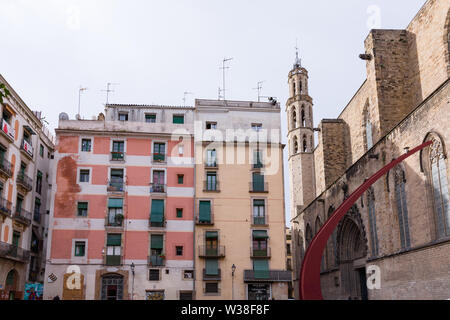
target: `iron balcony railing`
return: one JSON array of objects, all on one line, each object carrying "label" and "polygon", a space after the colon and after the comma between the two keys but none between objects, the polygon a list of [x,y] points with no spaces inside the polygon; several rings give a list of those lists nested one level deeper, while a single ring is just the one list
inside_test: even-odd
[{"label": "iron balcony railing", "polygon": [[123,227],[123,224],[124,216],[120,214],[120,215],[118,214],[113,217],[108,214],[105,219],[105,226],[110,227]]},{"label": "iron balcony railing", "polygon": [[12,203],[5,199],[1,197],[0,198],[0,214],[6,215],[6,216],[10,217],[12,212],[11,207],[12,209]]},{"label": "iron balcony railing", "polygon": [[253,164],[253,168],[255,169],[259,169],[264,167],[263,163],[261,162],[257,162]]},{"label": "iron balcony railing", "polygon": [[204,187],[203,191],[206,192],[218,192],[220,191],[219,182],[217,181],[213,181],[209,180],[211,181],[204,181]]},{"label": "iron balcony railing", "polygon": [[13,218],[22,222],[28,225],[32,223],[31,222],[32,213],[22,208],[17,208],[17,206],[13,217]]},{"label": "iron balcony railing", "polygon": [[11,167],[11,163],[5,159],[1,159],[3,160],[0,160],[0,173],[1,173],[10,178],[12,175]]},{"label": "iron balcony railing", "polygon": [[217,161],[215,160],[206,160],[205,163],[205,168],[217,168]]},{"label": "iron balcony railing", "polygon": [[166,155],[163,153],[153,153],[153,158],[152,156],[153,162],[165,162],[166,160]]},{"label": "iron balcony railing", "polygon": [[19,172],[19,173],[17,176],[16,183],[21,186],[27,191],[31,191],[32,189],[33,184],[33,180],[24,173],[23,172]]},{"label": "iron balcony railing", "polygon": [[108,181],[107,190],[109,192],[123,192],[124,190],[124,183],[123,179],[112,179]]},{"label": "iron balcony railing", "polygon": [[165,259],[163,256],[157,255],[152,255],[148,256],[148,265],[151,266],[156,267],[161,266],[165,266]]},{"label": "iron balcony railing", "polygon": [[0,257],[5,258],[12,259],[20,262],[24,262],[25,263],[29,261],[30,257],[30,251],[16,246],[14,245],[3,242],[0,242]]},{"label": "iron balcony railing", "polygon": [[266,225],[266,219],[263,215],[262,217],[253,217],[253,225]]},{"label": "iron balcony railing", "polygon": [[292,282],[292,272],[283,270],[244,270],[244,282],[262,281],[267,282]]},{"label": "iron balcony railing", "polygon": [[34,150],[32,144],[24,139],[22,139],[21,146],[21,150],[25,151],[26,154],[32,158],[33,156],[33,152]]},{"label": "iron balcony railing", "polygon": [[117,266],[121,265],[121,260],[122,256],[120,255],[106,255],[105,265],[106,264],[108,266]]},{"label": "iron balcony railing", "polygon": [[155,183],[150,183],[150,193],[166,193],[166,186],[165,184]]},{"label": "iron balcony railing", "polygon": [[270,258],[271,256],[271,252],[270,247],[268,247],[264,249],[259,248],[251,247],[251,258]]},{"label": "iron balcony railing", "polygon": [[153,221],[151,221],[151,217],[150,215],[149,223],[149,227],[154,228],[165,228],[166,224],[166,220],[164,216],[163,218],[163,221],[159,222]]},{"label": "iron balcony railing", "polygon": [[197,225],[213,225],[214,223],[214,216],[212,212],[210,212],[208,217],[202,217],[201,219],[199,215],[197,215],[195,220]]},{"label": "iron balcony railing", "polygon": [[207,272],[205,268],[203,270],[203,280],[206,281],[210,281],[214,280],[219,281],[221,280],[221,268],[217,269],[217,274],[207,274]]},{"label": "iron balcony railing", "polygon": [[250,192],[264,192],[264,193],[268,192],[268,184],[267,182],[261,183],[254,182],[250,182],[249,185]]},{"label": "iron balcony railing", "polygon": [[225,246],[221,245],[215,246],[217,247],[212,247],[204,245],[201,245],[198,247],[199,257],[212,258],[216,258],[225,257]]},{"label": "iron balcony railing", "polygon": [[117,151],[113,151],[111,152],[111,156],[110,160],[113,161],[124,161],[125,155],[125,153],[123,152]]}]

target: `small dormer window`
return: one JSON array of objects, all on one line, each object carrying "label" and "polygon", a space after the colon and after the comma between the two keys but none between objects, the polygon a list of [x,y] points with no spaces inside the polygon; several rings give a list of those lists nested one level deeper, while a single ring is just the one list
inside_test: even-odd
[{"label": "small dormer window", "polygon": [[119,113],[118,117],[119,119],[119,121],[128,121],[128,113]]}]

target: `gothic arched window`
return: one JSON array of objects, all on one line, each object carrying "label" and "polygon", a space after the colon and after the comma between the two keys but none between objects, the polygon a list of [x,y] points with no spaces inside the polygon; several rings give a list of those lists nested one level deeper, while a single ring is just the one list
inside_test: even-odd
[{"label": "gothic arched window", "polygon": [[427,159],[426,171],[427,171],[432,197],[436,224],[437,238],[441,238],[450,236],[450,206],[447,175],[446,162],[446,158],[444,152],[444,147],[440,138],[440,137],[435,134],[431,134],[427,140],[431,140],[432,144],[424,152]]},{"label": "gothic arched window", "polygon": [[373,145],[372,128],[372,124],[370,116],[369,108],[369,104],[367,100],[365,107],[364,108],[364,124],[365,130],[366,144],[367,150],[371,149]]},{"label": "gothic arched window", "polygon": [[307,140],[305,134],[303,137],[303,152],[307,152]]},{"label": "gothic arched window", "polygon": [[301,126],[304,127],[306,126],[306,120],[304,107],[302,105],[301,114]]},{"label": "gothic arched window", "polygon": [[368,216],[369,220],[370,234],[372,252],[372,256],[378,256],[378,244],[377,229],[376,224],[375,203],[375,198],[373,188],[370,188],[368,192],[367,199]]},{"label": "gothic arched window", "polygon": [[[322,226],[322,224],[319,217],[317,217],[315,223],[315,234],[317,234]],[[321,271],[325,270],[325,258],[326,250],[325,250],[322,257],[321,264]]]},{"label": "gothic arched window", "polygon": [[[337,246],[337,230],[334,230],[331,237],[330,242],[331,240],[331,252],[330,257],[331,259],[330,264],[333,266],[337,264],[336,260]],[[330,206],[328,210],[328,216],[327,218],[329,219],[335,210],[333,206]]]},{"label": "gothic arched window", "polygon": [[397,208],[397,212],[399,221],[399,225],[401,245],[402,249],[409,248],[410,246],[410,238],[408,216],[407,203],[406,199],[405,184],[406,183],[405,174],[404,170],[399,166],[397,166],[394,172],[395,196]]},{"label": "gothic arched window", "polygon": [[293,108],[292,115],[292,129],[296,128],[297,126],[297,118],[295,108]]},{"label": "gothic arched window", "polygon": [[293,140],[293,154],[297,154],[298,152],[298,140],[296,135]]},{"label": "gothic arched window", "polygon": [[295,81],[291,82],[293,83],[293,96],[297,95],[296,94],[296,88]]},{"label": "gothic arched window", "polygon": [[312,230],[309,224],[307,224],[305,233],[306,249],[308,248],[311,242],[313,237],[312,232]]},{"label": "gothic arched window", "polygon": [[300,79],[299,84],[299,94],[302,94],[302,82]]}]

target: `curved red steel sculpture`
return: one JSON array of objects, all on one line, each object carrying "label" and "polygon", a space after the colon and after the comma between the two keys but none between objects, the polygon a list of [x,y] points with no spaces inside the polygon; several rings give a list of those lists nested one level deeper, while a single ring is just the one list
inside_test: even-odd
[{"label": "curved red steel sculpture", "polygon": [[381,169],[372,176],[361,185],[339,206],[314,237],[306,251],[300,272],[300,279],[299,292],[301,300],[323,300],[320,282],[320,268],[323,252],[328,240],[340,221],[359,198],[368,188],[391,169],[405,159],[424,148],[430,145],[433,141],[428,141],[404,154]]}]

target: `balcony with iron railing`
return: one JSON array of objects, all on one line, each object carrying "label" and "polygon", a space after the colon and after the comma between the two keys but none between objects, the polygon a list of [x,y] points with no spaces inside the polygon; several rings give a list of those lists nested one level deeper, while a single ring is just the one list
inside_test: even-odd
[{"label": "balcony with iron railing", "polygon": [[283,270],[244,270],[244,282],[255,282],[259,281],[268,282],[292,282],[292,272]]},{"label": "balcony with iron railing", "polygon": [[217,274],[207,274],[205,267],[203,270],[203,281],[220,281],[221,279],[221,268],[217,269]]},{"label": "balcony with iron railing", "polygon": [[110,266],[120,266],[122,262],[122,256],[120,255],[106,255],[105,258],[105,265]]},{"label": "balcony with iron railing", "polygon": [[267,182],[261,183],[254,182],[250,182],[249,185],[249,192],[256,193],[267,193],[268,191],[268,184]]},{"label": "balcony with iron railing", "polygon": [[162,153],[153,153],[152,160],[153,163],[166,163],[167,159],[166,158],[166,154]]},{"label": "balcony with iron railing", "polygon": [[16,209],[12,218],[26,225],[31,225],[32,213],[22,208],[17,208],[16,206]]},{"label": "balcony with iron railing", "polygon": [[165,184],[157,183],[150,183],[150,193],[165,193],[167,192],[166,188],[167,189]]},{"label": "balcony with iron railing", "polygon": [[210,247],[205,245],[201,245],[198,247],[198,251],[199,257],[210,258],[220,258],[225,257],[225,246],[221,245],[219,245],[215,247]]},{"label": "balcony with iron railing", "polygon": [[195,223],[198,225],[206,225],[204,226],[214,225],[214,216],[212,212],[210,212],[209,215],[201,218],[200,217],[198,214],[195,219]]},{"label": "balcony with iron railing", "polygon": [[270,247],[263,249],[255,247],[251,247],[251,258],[270,258],[271,256],[271,252]]},{"label": "balcony with iron railing", "polygon": [[255,225],[267,225],[266,218],[265,216],[253,216],[252,219],[252,224]]},{"label": "balcony with iron railing", "polygon": [[0,242],[0,257],[9,259],[24,263],[28,262],[30,258],[30,251],[5,242]]},{"label": "balcony with iron railing", "polygon": [[123,179],[110,179],[112,180],[108,180],[107,188],[107,192],[124,192],[124,186],[125,184]]},{"label": "balcony with iron railing", "polygon": [[23,172],[19,172],[17,176],[16,182],[18,186],[22,188],[25,192],[28,192],[32,190],[33,182],[34,181]]},{"label": "balcony with iron railing", "polygon": [[1,197],[0,198],[0,214],[5,215],[3,216],[11,217],[12,211],[12,203],[5,199]]},{"label": "balcony with iron railing", "polygon": [[148,266],[157,267],[161,267],[165,266],[165,257],[161,255],[152,255],[148,256]]},{"label": "balcony with iron railing", "polygon": [[119,228],[123,228],[123,224],[124,216],[121,214],[117,214],[113,216],[111,216],[108,214],[105,219],[105,227]]},{"label": "balcony with iron railing", "polygon": [[215,181],[204,181],[203,184],[204,186],[203,191],[206,192],[220,192],[220,186],[218,181],[217,180]]},{"label": "balcony with iron railing", "polygon": [[5,159],[4,158],[0,160],[0,175],[6,178],[11,178],[12,176],[11,163]]},{"label": "balcony with iron railing", "polygon": [[32,159],[33,158],[33,154],[34,150],[32,145],[31,142],[28,141],[24,139],[22,139],[21,146],[21,151],[23,151],[23,153]]},{"label": "balcony with iron railing", "polygon": [[117,151],[112,151],[111,154],[110,161],[125,161],[125,152]]},{"label": "balcony with iron railing", "polygon": [[212,159],[207,159],[205,162],[205,168],[212,169],[216,169],[218,168],[217,161],[215,159],[211,160]]}]

